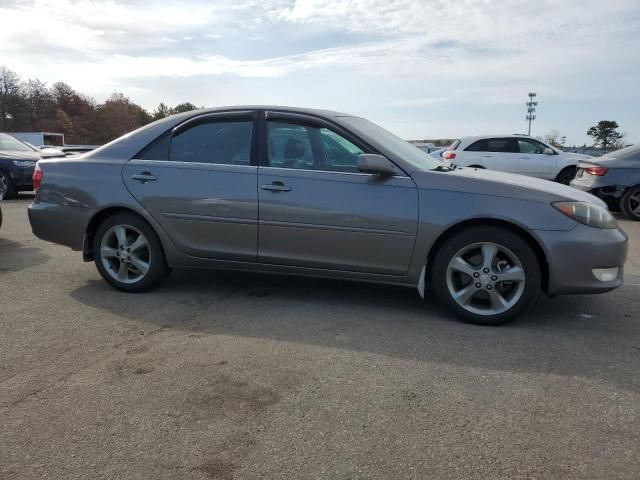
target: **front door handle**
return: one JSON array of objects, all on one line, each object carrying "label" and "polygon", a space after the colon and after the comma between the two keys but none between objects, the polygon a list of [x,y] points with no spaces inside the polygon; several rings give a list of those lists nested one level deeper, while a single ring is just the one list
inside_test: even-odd
[{"label": "front door handle", "polygon": [[138,181],[142,183],[144,183],[157,180],[157,177],[153,175],[149,172],[145,171],[140,174],[135,174],[131,176],[132,179]]},{"label": "front door handle", "polygon": [[271,184],[262,185],[261,188],[264,190],[271,191],[275,193],[282,192],[287,192],[291,191],[291,188],[278,181],[276,181]]}]

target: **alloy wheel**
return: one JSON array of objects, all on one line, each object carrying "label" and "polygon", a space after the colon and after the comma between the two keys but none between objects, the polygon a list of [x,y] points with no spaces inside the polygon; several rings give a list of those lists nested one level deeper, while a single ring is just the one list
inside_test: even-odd
[{"label": "alloy wheel", "polygon": [[511,309],[519,301],[523,294],[525,285],[525,273],[521,263],[515,254],[508,249],[498,244],[487,242],[483,242],[466,246],[453,256],[447,267],[446,280],[448,291],[455,302],[461,307],[469,312],[479,315],[498,315]]},{"label": "alloy wheel", "polygon": [[628,209],[632,214],[640,216],[640,189],[638,189],[630,195],[627,201]]},{"label": "alloy wheel", "polygon": [[143,279],[150,269],[151,253],[149,243],[145,236],[137,229],[128,225],[116,225],[108,230],[103,237],[100,246],[100,257],[105,270],[111,277],[119,282],[129,284],[135,283]]}]

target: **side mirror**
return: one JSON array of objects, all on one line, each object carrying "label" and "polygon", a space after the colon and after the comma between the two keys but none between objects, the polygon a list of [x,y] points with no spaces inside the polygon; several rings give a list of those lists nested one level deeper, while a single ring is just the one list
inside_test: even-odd
[{"label": "side mirror", "polygon": [[552,149],[547,147],[546,149],[545,147],[544,153],[548,155],[554,155],[555,153]]},{"label": "side mirror", "polygon": [[389,176],[394,175],[397,171],[397,170],[393,163],[383,156],[378,154],[360,154],[358,157],[358,168],[360,172]]}]

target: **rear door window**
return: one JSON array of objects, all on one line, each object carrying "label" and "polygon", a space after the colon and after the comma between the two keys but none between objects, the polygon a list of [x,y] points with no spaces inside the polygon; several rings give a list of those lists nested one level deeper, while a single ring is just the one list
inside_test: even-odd
[{"label": "rear door window", "polygon": [[250,165],[253,121],[235,121],[233,122],[211,122],[199,123],[194,126],[178,132],[171,140],[169,155],[170,161],[201,163],[235,165]]},{"label": "rear door window", "polygon": [[491,139],[487,139],[487,150],[485,150],[489,152],[504,153],[518,153],[517,144],[515,139],[509,138],[493,138]]}]

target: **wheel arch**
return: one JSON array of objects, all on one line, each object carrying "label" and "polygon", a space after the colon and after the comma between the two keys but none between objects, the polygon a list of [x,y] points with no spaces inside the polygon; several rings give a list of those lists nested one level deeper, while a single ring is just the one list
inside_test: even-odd
[{"label": "wheel arch", "polygon": [[547,292],[549,279],[549,269],[546,255],[543,249],[535,237],[524,228],[518,225],[505,220],[490,218],[473,218],[454,224],[442,232],[430,248],[428,254],[425,269],[425,281],[430,283],[433,263],[432,260],[447,239],[461,231],[474,226],[494,226],[506,229],[514,233],[519,236],[530,245],[535,254],[541,269],[542,283],[541,287],[544,292]]},{"label": "wheel arch", "polygon": [[571,164],[563,166],[556,175],[554,180],[557,182],[560,178],[563,173],[568,170],[573,170],[577,172],[578,165],[576,164]]},{"label": "wheel arch", "polygon": [[95,233],[100,225],[108,218],[114,215],[123,213],[135,215],[149,225],[159,238],[162,245],[162,235],[160,235],[157,229],[149,219],[134,209],[119,205],[102,208],[94,214],[89,221],[85,230],[85,234],[83,242],[83,261],[90,262],[94,260],[93,244],[93,240]]}]

